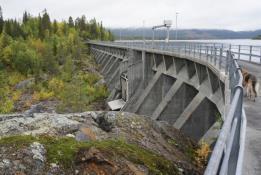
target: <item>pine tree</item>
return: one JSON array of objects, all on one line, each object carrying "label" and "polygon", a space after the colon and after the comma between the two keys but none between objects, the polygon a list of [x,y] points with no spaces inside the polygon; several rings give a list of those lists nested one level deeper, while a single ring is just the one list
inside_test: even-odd
[{"label": "pine tree", "polygon": [[41,19],[40,17],[40,36],[42,40],[44,38],[46,33],[50,33],[51,31],[51,23],[50,18],[48,14],[46,8],[43,12],[43,15]]},{"label": "pine tree", "polygon": [[58,24],[56,20],[54,20],[53,25],[53,33],[56,34],[58,30]]},{"label": "pine tree", "polygon": [[74,27],[74,22],[72,17],[70,15],[68,22],[69,27],[72,28]]},{"label": "pine tree", "polygon": [[100,28],[100,39],[103,40],[104,40],[105,37],[104,30],[102,22],[101,21]]},{"label": "pine tree", "polygon": [[4,26],[4,22],[2,10],[1,5],[0,8],[0,35],[2,33]]},{"label": "pine tree", "polygon": [[23,24],[24,24],[29,20],[29,16],[27,12],[25,11],[23,15]]},{"label": "pine tree", "polygon": [[5,33],[11,36],[12,34],[11,24],[9,20],[5,22],[4,25],[4,29],[3,29]]}]

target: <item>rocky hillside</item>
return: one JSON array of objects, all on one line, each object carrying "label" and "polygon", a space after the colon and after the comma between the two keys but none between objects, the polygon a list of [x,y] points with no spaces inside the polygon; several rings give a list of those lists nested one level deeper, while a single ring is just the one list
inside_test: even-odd
[{"label": "rocky hillside", "polygon": [[57,174],[87,174],[108,175],[115,174],[119,175],[126,174],[142,175],[151,174],[202,174],[206,157],[202,153],[206,152],[206,147],[200,147],[173,128],[166,123],[153,121],[148,118],[129,113],[117,112],[87,112],[83,113],[67,114],[45,113],[36,113],[32,114],[28,113],[8,115],[0,115],[0,174],[10,175],[14,174],[18,175],[31,174],[39,175],[44,174],[52,175]]}]

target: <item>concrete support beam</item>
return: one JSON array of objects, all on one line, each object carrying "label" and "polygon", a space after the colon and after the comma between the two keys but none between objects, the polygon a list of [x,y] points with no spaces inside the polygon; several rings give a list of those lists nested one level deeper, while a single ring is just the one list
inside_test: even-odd
[{"label": "concrete support beam", "polygon": [[158,120],[158,118],[162,112],[171,100],[175,94],[181,86],[183,82],[179,80],[176,80],[175,82],[170,89],[164,98],[153,113],[152,116],[152,118],[156,120],[157,118]]},{"label": "concrete support beam", "polygon": [[187,70],[188,74],[188,78],[190,79],[196,74],[195,63],[191,61],[186,61]]},{"label": "concrete support beam", "polygon": [[170,56],[168,56],[164,55],[164,61],[166,68],[165,67],[166,71],[170,71],[168,70],[171,69],[174,65],[173,66],[174,62],[173,64],[173,58]]},{"label": "concrete support beam", "polygon": [[107,83],[110,87],[110,84],[113,84],[112,80],[115,79],[115,78],[117,75],[120,80],[120,68],[118,67],[114,72],[110,78],[108,79],[108,83]]},{"label": "concrete support beam", "polygon": [[107,56],[107,54],[103,52],[102,53],[100,57],[97,57],[96,61],[97,60],[96,62],[99,64],[101,61],[102,60]]},{"label": "concrete support beam", "polygon": [[105,66],[108,62],[109,61],[111,60],[113,56],[112,55],[108,55],[108,57],[105,57],[102,61],[101,59],[100,66],[101,64],[103,69]]},{"label": "concrete support beam", "polygon": [[111,67],[107,67],[109,68],[102,73],[107,74],[110,72],[111,72],[111,70],[119,60],[118,59],[116,56],[114,60],[110,66]]},{"label": "concrete support beam", "polygon": [[151,90],[159,79],[162,73],[161,72],[157,72],[152,79],[149,84],[145,89],[144,92],[139,98],[135,106],[134,111],[135,112],[137,112],[143,102]]},{"label": "concrete support beam", "polygon": [[113,56],[111,56],[108,61],[104,62],[105,65],[104,65],[102,70],[101,71],[102,74],[104,74],[108,68],[109,66],[110,68],[110,65],[114,62],[116,58]]},{"label": "concrete support beam", "polygon": [[98,58],[101,53],[99,50],[96,50],[95,55],[94,54],[95,58]]},{"label": "concrete support beam", "polygon": [[176,121],[173,126],[178,129],[181,129],[182,127],[189,118],[191,114],[192,114],[194,110],[195,111],[198,106],[205,97],[205,95],[203,95],[203,94],[199,92],[193,99],[187,107]]}]

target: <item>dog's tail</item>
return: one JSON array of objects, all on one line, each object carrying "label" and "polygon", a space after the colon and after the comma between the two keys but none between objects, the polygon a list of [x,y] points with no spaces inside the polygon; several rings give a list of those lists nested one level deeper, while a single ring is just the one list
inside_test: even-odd
[{"label": "dog's tail", "polygon": [[260,95],[259,92],[259,82],[256,82],[255,88],[256,96],[256,97]]}]

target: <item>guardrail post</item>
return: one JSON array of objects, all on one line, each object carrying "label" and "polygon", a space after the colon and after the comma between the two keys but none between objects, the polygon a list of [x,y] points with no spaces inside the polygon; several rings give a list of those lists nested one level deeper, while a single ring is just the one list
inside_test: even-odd
[{"label": "guardrail post", "polygon": [[261,64],[261,47],[260,49],[260,57],[259,60]]},{"label": "guardrail post", "polygon": [[214,47],[214,64],[216,67],[217,61],[217,48]]},{"label": "guardrail post", "polygon": [[226,59],[225,72],[226,76],[228,74],[229,64],[230,60],[229,56],[230,58],[230,54],[228,50],[226,54]]},{"label": "guardrail post", "polygon": [[241,50],[241,45],[239,45],[238,48],[238,60],[240,60],[240,58],[241,52],[240,54]]},{"label": "guardrail post", "polygon": [[193,54],[195,58],[196,50],[196,46],[197,45],[193,44],[194,48],[194,54]]},{"label": "guardrail post", "polygon": [[223,52],[223,48],[220,48],[220,52],[219,61],[219,69],[221,69],[222,60]]},{"label": "guardrail post", "polygon": [[201,56],[202,52],[201,54],[202,48],[200,47],[202,47],[200,43],[199,48],[199,56],[201,60]]},{"label": "guardrail post", "polygon": [[186,54],[186,49],[187,47],[185,42],[185,44],[185,56]]},{"label": "guardrail post", "polygon": [[206,51],[207,63],[208,61],[208,51],[209,49],[207,45],[206,47]]},{"label": "guardrail post", "polygon": [[189,42],[188,47],[188,55],[190,55],[191,49],[191,44]]},{"label": "guardrail post", "polygon": [[250,46],[250,51],[249,60],[251,63],[252,59],[252,46]]}]

